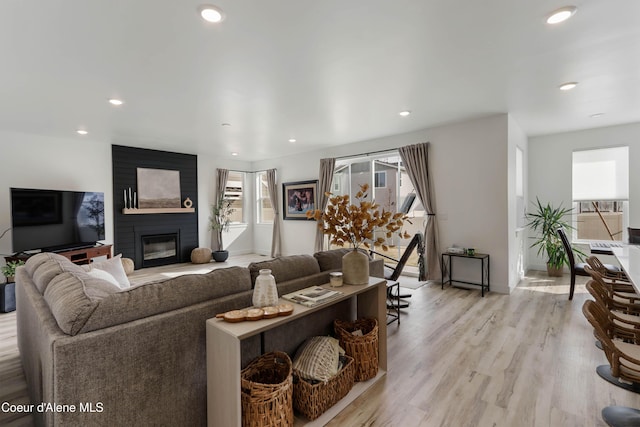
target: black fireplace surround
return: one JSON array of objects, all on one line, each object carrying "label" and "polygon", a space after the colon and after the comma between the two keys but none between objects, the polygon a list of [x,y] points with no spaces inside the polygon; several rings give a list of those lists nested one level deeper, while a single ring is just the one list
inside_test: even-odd
[{"label": "black fireplace surround", "polygon": [[[134,260],[136,269],[154,266],[190,261],[191,250],[198,247],[198,230],[197,211],[198,207],[197,182],[197,156],[193,155],[112,145],[112,157],[114,208],[114,251]],[[137,171],[139,167],[170,170],[179,170],[180,177],[181,201],[189,197],[197,213],[127,214],[123,214],[124,202],[122,195],[128,189],[137,190]],[[175,255],[155,257],[145,260],[143,248],[143,238],[175,235]]]}]

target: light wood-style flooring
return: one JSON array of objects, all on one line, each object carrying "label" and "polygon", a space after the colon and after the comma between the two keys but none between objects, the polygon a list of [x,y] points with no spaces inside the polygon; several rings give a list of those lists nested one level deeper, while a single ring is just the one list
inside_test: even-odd
[{"label": "light wood-style flooring", "polygon": [[[592,330],[581,312],[582,303],[589,297],[584,287],[585,278],[580,278],[573,301],[568,301],[568,276],[558,279],[547,278],[545,273],[532,272],[510,296],[490,293],[481,299],[480,291],[455,288],[440,289],[440,284],[429,284],[412,291],[411,306],[403,311],[401,326],[393,322],[388,328],[389,367],[387,375],[334,419],[329,426],[545,426],[606,426],[599,414],[606,405],[621,405],[640,408],[640,396],[613,386],[598,377],[594,368],[607,362],[603,353],[595,347]],[[15,313],[0,314],[0,402],[28,403],[15,340]],[[31,424],[31,419],[0,413],[0,425],[19,426]]]}]

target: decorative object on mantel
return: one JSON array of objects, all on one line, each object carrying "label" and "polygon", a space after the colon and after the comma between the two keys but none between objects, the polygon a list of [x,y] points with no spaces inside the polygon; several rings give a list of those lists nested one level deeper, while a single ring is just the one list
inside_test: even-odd
[{"label": "decorative object on mantel", "polygon": [[137,207],[137,194],[134,190],[132,193],[132,189],[130,186],[128,189],[124,189],[124,208],[127,209],[136,209]]},{"label": "decorative object on mantel", "polygon": [[228,257],[228,251],[224,250],[222,240],[222,231],[228,232],[231,221],[231,216],[235,210],[235,209],[231,207],[232,201],[222,196],[220,196],[216,204],[212,206],[212,211],[209,221],[209,228],[218,234],[219,247],[214,249],[212,254],[215,261],[218,262],[224,262]]},{"label": "decorative object on mantel", "polygon": [[394,245],[386,245],[386,239],[397,233],[400,238],[407,238],[412,237],[406,232],[402,233],[401,229],[404,222],[408,217],[402,212],[393,213],[384,209],[378,211],[379,205],[374,202],[367,201],[369,185],[364,183],[354,198],[358,201],[354,204],[350,204],[349,195],[339,195],[335,196],[331,193],[327,193],[330,198],[326,211],[317,210],[306,212],[307,219],[316,219],[321,230],[330,237],[330,243],[339,246],[343,246],[347,243],[351,244],[353,250],[344,256],[342,262],[343,279],[345,284],[360,285],[368,283],[369,273],[369,256],[358,249],[361,245],[367,248],[373,247],[381,247],[385,251]]},{"label": "decorative object on mantel", "polygon": [[256,278],[252,298],[252,302],[255,307],[264,307],[276,305],[278,301],[278,294],[275,279],[270,269],[260,269],[259,274]]}]

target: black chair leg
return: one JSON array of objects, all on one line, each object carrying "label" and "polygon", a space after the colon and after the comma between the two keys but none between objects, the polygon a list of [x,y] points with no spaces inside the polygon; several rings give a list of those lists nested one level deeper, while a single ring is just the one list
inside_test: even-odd
[{"label": "black chair leg", "polygon": [[573,298],[575,286],[576,276],[574,269],[572,269],[571,276],[570,291],[569,296],[569,300],[572,300]]}]

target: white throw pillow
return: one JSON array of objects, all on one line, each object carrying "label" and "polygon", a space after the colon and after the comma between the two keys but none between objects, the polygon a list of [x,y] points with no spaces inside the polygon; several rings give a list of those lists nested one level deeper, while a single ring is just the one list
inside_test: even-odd
[{"label": "white throw pillow", "polygon": [[108,260],[94,262],[85,266],[88,272],[97,269],[102,270],[108,273],[115,278],[116,282],[118,283],[119,287],[123,289],[131,286],[124,269],[121,259],[122,255],[118,253],[118,255]]},{"label": "white throw pillow", "polygon": [[87,272],[90,276],[107,281],[120,288],[120,285],[113,275],[104,270],[98,269],[99,268],[95,268]]}]

